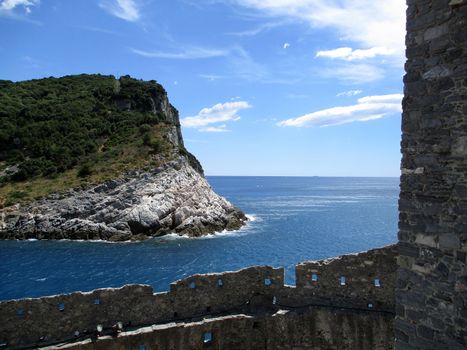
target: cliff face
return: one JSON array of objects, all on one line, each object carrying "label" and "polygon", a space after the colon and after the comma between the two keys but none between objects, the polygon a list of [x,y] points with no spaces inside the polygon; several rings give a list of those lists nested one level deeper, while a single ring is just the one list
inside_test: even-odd
[{"label": "cliff face", "polygon": [[153,236],[158,236],[173,232],[182,235],[199,236],[226,229],[231,230],[240,228],[246,219],[243,213],[223,198],[214,193],[204,177],[192,168],[185,158],[181,157],[162,168],[147,172],[134,171],[118,178],[85,190],[73,190],[22,206],[13,207],[3,212],[3,226],[0,230],[0,238],[17,239],[37,238],[42,239],[101,239],[117,241],[135,239],[143,239]]},{"label": "cliff face", "polygon": [[[196,158],[185,149],[181,132],[178,111],[170,104],[163,88],[155,82],[142,82],[126,77],[117,80],[112,77],[104,77],[108,86],[100,89],[98,102],[90,102],[89,114],[83,113],[81,120],[83,126],[78,122],[70,132],[70,136],[61,134],[55,139],[37,136],[31,137],[27,131],[1,135],[6,151],[0,155],[0,192],[10,203],[0,210],[0,239],[92,239],[119,240],[142,239],[174,232],[181,235],[200,236],[218,231],[240,228],[246,220],[245,215],[226,200],[213,192],[203,175],[203,170]],[[56,166],[57,161],[50,150],[60,146],[64,151],[73,150],[73,144],[68,146],[67,139],[77,133],[91,145],[70,161],[70,165],[48,177],[44,161]],[[41,128],[44,117],[36,118],[32,109],[27,111],[27,106],[17,113],[14,108],[0,110],[0,121],[4,124],[11,119],[20,126],[24,124],[24,115],[28,116],[31,125]],[[45,117],[51,135],[62,128],[67,112],[63,112],[64,116],[55,114]],[[31,152],[30,146],[36,144],[45,145],[43,153]],[[0,98],[10,92],[0,83]],[[42,165],[34,168],[35,172],[28,171],[35,160]],[[88,134],[89,126],[97,125],[94,134]],[[67,111],[67,103],[77,98],[71,97],[61,107]],[[12,202],[17,197],[35,199]],[[48,103],[39,98],[38,103]],[[108,129],[115,131],[108,136]],[[46,96],[54,88],[49,87]],[[70,89],[74,88],[72,80]]]}]

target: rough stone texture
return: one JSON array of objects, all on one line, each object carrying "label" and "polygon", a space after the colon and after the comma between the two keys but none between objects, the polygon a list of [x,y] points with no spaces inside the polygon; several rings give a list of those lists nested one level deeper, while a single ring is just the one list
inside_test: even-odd
[{"label": "rough stone texture", "polygon": [[65,194],[32,203],[24,207],[10,208],[9,212],[3,211],[0,223],[0,239],[26,239],[30,238],[49,239],[93,239],[116,240],[142,239],[152,236],[158,236],[172,232],[182,235],[199,236],[217,231],[239,229],[246,220],[245,215],[226,200],[215,193],[202,175],[192,168],[184,157],[180,157],[163,168],[150,172],[133,172],[121,177],[85,190],[72,190]]},{"label": "rough stone texture", "polygon": [[403,103],[402,172],[401,181],[399,235],[399,266],[396,290],[396,307],[397,315],[395,323],[396,349],[467,349],[467,337],[467,165],[467,1],[462,0],[408,0],[407,20],[406,54],[405,97]]},{"label": "rough stone texture", "polygon": [[[394,293],[397,265],[396,261],[397,251],[396,246],[389,246],[383,249],[375,249],[364,253],[347,255],[321,261],[300,263],[296,268],[296,287],[302,291],[301,296],[308,294],[320,297],[323,304],[353,307],[366,308],[370,305],[379,310],[394,311]],[[346,304],[349,300],[351,304]]]},{"label": "rough stone texture", "polygon": [[[280,310],[271,315],[261,315],[251,316],[242,314],[216,318],[209,318],[198,322],[184,323],[174,323],[147,327],[140,329],[78,342],[61,346],[51,346],[42,349],[68,349],[91,350],[110,349],[114,350],[143,349],[235,349],[239,350],[256,349],[304,349],[327,350],[381,350],[392,349],[393,330],[392,325],[392,316],[366,312],[356,312],[339,309],[310,308],[298,311]],[[206,343],[204,338],[206,334],[210,334],[212,340]]]},{"label": "rough stone texture", "polygon": [[[102,289],[87,293],[78,293],[33,299],[13,300],[0,303],[0,343],[4,342],[9,349],[42,346],[59,342],[73,342],[96,336],[97,325],[103,325],[102,335],[115,335],[117,322],[121,322],[125,329],[136,331],[124,339],[115,342],[115,349],[125,348],[125,342],[132,342],[133,334],[148,333],[137,329],[157,324],[154,333],[135,339],[153,344],[146,348],[152,350],[159,341],[177,344],[183,339],[187,340],[184,348],[199,349],[200,329],[207,329],[203,323],[196,323],[204,318],[227,316],[224,323],[220,318],[213,329],[222,330],[215,338],[224,349],[242,349],[255,348],[256,335],[270,349],[290,348],[286,344],[295,344],[297,348],[318,349],[392,349],[394,307],[392,293],[396,267],[396,252],[393,246],[354,255],[342,257],[339,261],[308,262],[297,266],[297,287],[284,286],[284,269],[267,267],[252,267],[240,271],[203,275],[195,275],[171,284],[170,292],[153,294],[151,286],[133,285],[117,289]],[[318,284],[323,283],[320,288],[311,288],[308,282],[310,269],[319,269]],[[372,277],[385,272],[385,278],[381,280],[381,287],[375,287]],[[340,276],[344,270],[348,278],[346,286],[341,286],[338,279],[330,276]],[[98,343],[97,348],[106,348],[108,342]],[[355,264],[356,268],[350,269],[344,264]],[[239,344],[228,343],[237,339]],[[342,290],[352,290],[348,294]]]}]

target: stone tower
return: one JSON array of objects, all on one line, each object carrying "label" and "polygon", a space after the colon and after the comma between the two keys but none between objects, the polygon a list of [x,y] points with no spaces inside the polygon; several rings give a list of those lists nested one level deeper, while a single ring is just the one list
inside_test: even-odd
[{"label": "stone tower", "polygon": [[398,278],[396,287],[395,349],[467,349],[467,130],[467,0],[408,0],[406,50],[407,57],[403,106],[402,169],[400,203]]}]

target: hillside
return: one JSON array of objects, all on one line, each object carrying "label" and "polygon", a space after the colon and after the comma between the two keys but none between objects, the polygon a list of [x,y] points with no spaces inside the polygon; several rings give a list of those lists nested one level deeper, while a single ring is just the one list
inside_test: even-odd
[{"label": "hillside", "polygon": [[[90,75],[60,77],[20,82],[0,81],[0,203],[6,206],[43,197],[51,193],[73,187],[89,185],[111,179],[125,171],[136,169],[149,169],[160,166],[181,154],[187,154],[195,167],[202,173],[201,165],[184,148],[179,126],[178,113],[167,101],[166,93],[163,87],[154,81],[140,81],[127,76],[116,79],[112,76]],[[176,126],[177,135],[170,135],[169,130]]]},{"label": "hillside", "polygon": [[226,200],[214,193],[204,177],[201,165],[184,147],[177,110],[170,104],[164,88],[154,81],[140,81],[127,76],[117,79],[112,76],[80,75],[18,82],[0,81],[0,238],[9,239],[94,239],[117,240],[144,239],[173,232],[182,235],[199,236],[227,229],[239,229],[246,220],[245,215]]}]

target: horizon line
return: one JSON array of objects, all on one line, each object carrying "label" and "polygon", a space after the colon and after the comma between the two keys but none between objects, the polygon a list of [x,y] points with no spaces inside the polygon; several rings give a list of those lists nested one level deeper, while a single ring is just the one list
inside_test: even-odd
[{"label": "horizon line", "polygon": [[206,174],[203,176],[210,177],[303,177],[326,178],[400,178],[400,175],[396,176],[386,176],[376,175],[372,176],[352,175],[330,175],[332,176],[324,175],[218,175]]}]

